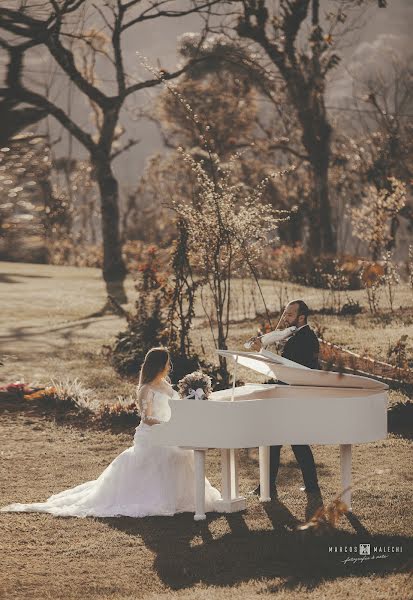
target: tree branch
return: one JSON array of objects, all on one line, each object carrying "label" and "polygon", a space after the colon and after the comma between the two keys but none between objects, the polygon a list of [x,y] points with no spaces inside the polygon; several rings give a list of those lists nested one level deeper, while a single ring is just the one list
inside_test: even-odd
[{"label": "tree branch", "polygon": [[282,29],[285,35],[285,50],[291,64],[296,66],[297,62],[295,43],[300,28],[307,15],[309,3],[309,0],[291,0],[281,6],[283,12]]},{"label": "tree branch", "polygon": [[121,97],[123,99],[133,93],[142,89],[150,88],[160,84],[164,81],[171,80],[177,77],[186,72],[191,68],[197,63],[204,61],[207,58],[201,58],[197,59],[194,59],[188,62],[185,66],[178,70],[171,73],[166,72],[162,71],[159,76],[155,76],[155,79],[151,79],[141,82],[134,84],[126,89],[124,93]]},{"label": "tree branch", "polygon": [[59,38],[59,31],[58,28],[49,32],[51,33],[45,41],[45,44],[56,61],[62,69],[68,76],[73,83],[89,98],[101,108],[108,108],[111,103],[110,99],[100,90],[83,77],[76,67],[73,53],[63,45]]},{"label": "tree branch", "polygon": [[288,146],[283,144],[272,144],[267,147],[271,150],[278,150],[278,149],[286,151],[301,159],[305,161],[309,161],[309,156],[305,154],[303,154]]},{"label": "tree branch", "polygon": [[126,145],[122,148],[116,151],[111,154],[110,159],[111,161],[118,157],[120,155],[128,150],[132,147],[140,143],[141,139],[130,139]]},{"label": "tree branch", "polygon": [[7,99],[14,99],[20,102],[26,102],[46,111],[53,116],[71,133],[92,153],[96,151],[96,146],[91,136],[85,132],[61,109],[46,98],[35,92],[19,86],[10,88],[0,88],[0,97]]},{"label": "tree branch", "polygon": [[121,0],[117,0],[118,4],[118,12],[115,16],[115,22],[112,35],[112,42],[114,53],[115,65],[118,88],[118,94],[121,95],[125,93],[126,86],[125,79],[125,75],[122,52],[121,41],[122,22],[125,10],[122,6]]},{"label": "tree branch", "polygon": [[283,74],[286,70],[284,54],[275,42],[271,42],[267,37],[265,27],[268,17],[268,13],[263,5],[257,8],[257,2],[244,1],[244,14],[239,19],[236,27],[236,31],[241,38],[248,38],[259,44],[267,53],[267,54]]},{"label": "tree branch", "polygon": [[76,67],[73,53],[64,46],[59,38],[65,12],[71,12],[80,6],[79,2],[67,0],[61,9],[57,2],[53,2],[54,12],[44,21],[31,17],[22,11],[5,8],[0,8],[0,18],[1,26],[4,30],[30,39],[38,44],[44,44],[48,49],[58,64],[81,91],[85,93],[88,97],[102,108],[109,106],[111,102],[109,98],[82,76]]},{"label": "tree branch", "polygon": [[[210,0],[201,5],[195,5],[193,8],[185,10],[163,10],[150,13],[149,11],[153,9],[152,5],[144,11],[137,17],[133,19],[124,25],[123,24],[122,31],[123,31],[138,23],[161,17],[168,17],[177,18],[189,15],[190,14],[197,13],[205,8],[209,8],[219,3],[223,0]],[[126,10],[137,4],[140,0],[132,0],[122,6]]]}]

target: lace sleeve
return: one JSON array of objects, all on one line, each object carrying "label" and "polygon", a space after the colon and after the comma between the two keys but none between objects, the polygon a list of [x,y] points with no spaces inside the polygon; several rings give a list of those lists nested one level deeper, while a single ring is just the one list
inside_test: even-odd
[{"label": "lace sleeve", "polygon": [[138,392],[138,402],[140,415],[142,422],[158,422],[152,415],[152,409],[154,393],[150,388],[143,386]]}]

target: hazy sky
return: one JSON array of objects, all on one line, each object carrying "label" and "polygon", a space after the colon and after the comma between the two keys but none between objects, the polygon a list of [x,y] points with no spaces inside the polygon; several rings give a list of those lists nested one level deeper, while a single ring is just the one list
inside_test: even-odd
[{"label": "hazy sky", "polygon": [[[411,32],[413,24],[413,0],[388,0],[388,9],[371,8],[364,16],[360,30],[354,34],[348,45],[342,52],[342,65],[333,73],[328,90],[328,104],[332,106],[346,106],[352,93],[352,81],[351,74],[385,62],[393,50],[401,51],[405,54],[412,51]],[[150,22],[132,31],[127,40],[124,54],[128,69],[128,73],[137,79],[149,76],[139,63],[136,50],[146,55],[156,67],[158,58],[165,68],[173,68],[176,64],[176,41],[178,36],[186,32],[199,30],[199,22],[197,16],[190,16],[183,19],[158,19],[155,26]],[[125,114],[122,122],[127,128],[125,139],[136,137],[141,140],[139,144],[115,162],[115,168],[122,185],[131,187],[135,186],[147,158],[156,151],[163,147],[156,126],[148,120],[133,121]],[[80,123],[88,123],[90,109],[85,101],[73,97],[64,99],[65,104],[72,102],[73,114]],[[150,106],[155,91],[140,92],[134,101],[140,105]],[[323,7],[327,8],[332,0],[324,0]],[[61,93],[67,97],[67,89],[62,89]]]},{"label": "hazy sky", "polygon": [[[413,0],[389,0],[387,9],[370,9],[363,18],[364,26],[354,34],[353,44],[343,50],[342,66],[333,74],[328,93],[328,103],[333,106],[346,105],[346,99],[352,95],[352,82],[350,74],[374,64],[382,63],[389,56],[392,49],[399,50],[403,47],[403,53],[407,53],[410,44],[410,52],[413,51],[411,31],[413,27]],[[185,20],[165,20],[160,23],[155,36],[149,27],[138,40],[130,39],[128,49],[133,63],[135,51],[138,49],[155,62],[158,56],[166,67],[173,67],[176,56],[176,37],[187,31],[198,31],[198,20],[192,17]],[[137,130],[137,136],[143,141],[128,156],[123,157],[117,166],[118,173],[122,175],[122,179],[131,183],[142,168],[147,157],[162,146],[156,126],[149,122],[140,122],[131,126]],[[329,0],[324,5],[328,4]]]}]

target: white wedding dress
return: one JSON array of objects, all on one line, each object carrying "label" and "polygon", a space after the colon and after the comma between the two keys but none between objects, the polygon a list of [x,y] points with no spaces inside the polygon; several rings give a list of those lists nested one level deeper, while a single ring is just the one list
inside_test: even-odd
[{"label": "white wedding dress", "polygon": [[[133,446],[122,452],[103,472],[98,478],[53,495],[46,502],[25,504],[14,503],[0,509],[1,512],[36,512],[49,513],[56,516],[95,517],[105,517],[120,516],[140,517],[160,515],[168,517],[180,512],[195,511],[195,479],[193,451],[176,447],[163,447],[151,445],[151,432],[160,425],[151,425],[144,423],[142,419],[135,433]],[[168,400],[172,397],[179,397],[171,387],[169,393],[149,388],[142,413],[150,404],[152,417],[162,422],[170,420],[171,412]],[[215,502],[221,499],[220,493],[205,478],[206,511],[215,511]]]}]

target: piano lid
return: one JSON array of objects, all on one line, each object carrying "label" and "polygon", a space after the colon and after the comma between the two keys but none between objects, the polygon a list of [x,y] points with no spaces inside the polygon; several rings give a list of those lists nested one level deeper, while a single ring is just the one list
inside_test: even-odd
[{"label": "piano lid", "polygon": [[233,350],[216,350],[219,355],[234,359],[240,365],[251,369],[265,376],[279,380],[290,385],[300,386],[321,387],[368,389],[375,389],[379,390],[388,389],[387,385],[381,382],[371,378],[362,376],[311,369],[268,351],[254,352],[248,352]]}]

